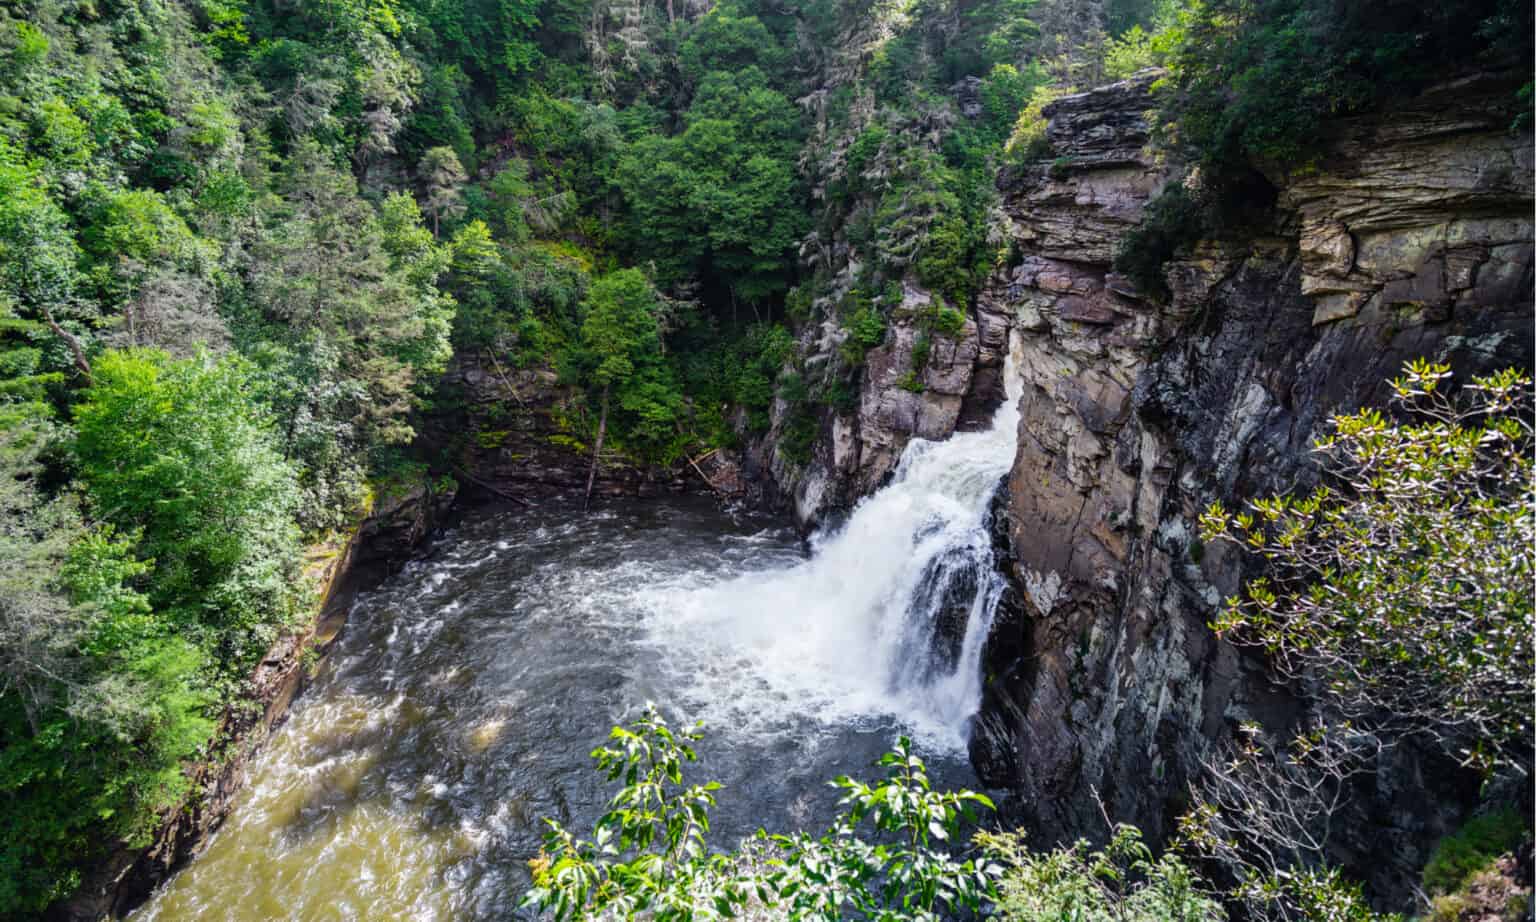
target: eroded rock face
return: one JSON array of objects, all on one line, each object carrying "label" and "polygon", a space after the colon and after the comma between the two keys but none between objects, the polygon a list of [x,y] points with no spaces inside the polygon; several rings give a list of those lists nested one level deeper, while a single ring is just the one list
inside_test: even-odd
[{"label": "eroded rock face", "polygon": [[[1014,789],[1020,819],[1038,841],[1103,832],[1096,795],[1114,819],[1138,823],[1156,838],[1168,834],[1201,761],[1245,719],[1282,731],[1305,713],[1306,703],[1269,681],[1263,663],[1217,640],[1206,625],[1244,574],[1244,563],[1223,547],[1200,547],[1197,514],[1214,498],[1234,505],[1254,496],[1308,487],[1316,478],[1308,450],[1331,414],[1385,401],[1382,382],[1415,356],[1446,359],[1462,374],[1532,362],[1531,136],[1509,136],[1508,81],[1484,76],[1439,88],[1396,113],[1347,123],[1319,170],[1281,186],[1271,226],[1246,240],[1207,244],[1167,270],[1171,301],[1156,304],[1110,270],[1115,247],[1171,172],[1147,148],[1148,79],[1133,80],[1056,101],[1048,136],[1063,157],[1050,167],[1004,180],[1021,261],[992,279],[982,299],[988,314],[1010,314],[1022,337],[1024,386],[1018,451],[1004,501],[1011,564],[1024,606],[989,642],[986,701],[971,745],[985,781]],[[1405,784],[1401,765],[1383,765],[1357,819],[1338,836],[1338,853],[1382,893],[1409,894],[1405,875],[1426,857],[1421,849],[1455,820],[1469,791],[1459,776]],[[1419,782],[1436,788],[1436,803],[1426,803]]]},{"label": "eroded rock face", "polygon": [[[912,367],[913,348],[922,333],[916,315],[933,301],[933,294],[910,281],[904,286],[902,303],[892,310],[885,342],[865,355],[857,407],[848,412],[833,412],[820,421],[820,437],[813,443],[811,457],[802,463],[786,458],[779,449],[790,409],[781,403],[773,409],[773,428],[747,448],[744,467],[766,504],[788,508],[802,528],[810,529],[852,506],[858,499],[876,490],[894,470],[906,445],[913,437],[940,440],[960,429],[984,425],[1003,396],[1002,369],[1008,346],[1009,314],[988,304],[979,305],[955,336],[933,335],[926,363],[919,371]],[[814,337],[815,329],[801,334]]]}]

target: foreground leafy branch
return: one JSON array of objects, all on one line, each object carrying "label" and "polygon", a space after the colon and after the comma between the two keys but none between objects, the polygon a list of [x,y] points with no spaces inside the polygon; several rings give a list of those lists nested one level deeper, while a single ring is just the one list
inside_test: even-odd
[{"label": "foreground leafy branch", "polygon": [[1536,538],[1536,483],[1533,479],[1529,379],[1511,370],[1474,380],[1455,395],[1446,388],[1449,367],[1413,362],[1393,385],[1393,404],[1413,421],[1401,424],[1375,409],[1336,418],[1334,434],[1318,446],[1330,483],[1301,498],[1283,496],[1252,502],[1250,510],[1234,515],[1215,503],[1201,519],[1204,540],[1238,543],[1264,559],[1267,575],[1251,581],[1213,626],[1228,639],[1265,650],[1277,672],[1324,698],[1343,718],[1387,732],[1428,735],[1469,764],[1488,769],[1503,763],[1529,766],[1536,659],[1533,655],[1533,542]]},{"label": "foreground leafy branch", "polygon": [[534,883],[524,905],[548,912],[557,920],[705,920],[724,919],[900,922],[985,915],[1010,922],[1221,922],[1227,918],[1217,893],[1172,852],[1156,857],[1133,826],[1114,825],[1108,845],[1095,851],[1085,841],[1046,852],[1029,849],[1021,833],[978,833],[971,849],[955,839],[963,823],[975,823],[974,806],[994,807],[983,794],[933,791],[924,763],[904,737],[878,763],[886,777],[872,784],[840,776],[831,783],[843,792],[839,813],[823,836],[755,834],[728,852],[707,849],[708,814],[720,785],[686,783],[683,772],[700,733],[672,730],[653,708],[628,728],[614,728],[608,745],[592,753],[600,770],[622,786],[587,840],[551,820],[545,850],[532,864]]},{"label": "foreground leafy branch", "polygon": [[[552,912],[556,920],[632,918],[642,913],[659,920],[771,917],[797,919],[937,919],[939,913],[979,909],[1001,867],[992,862],[959,859],[929,845],[954,838],[962,821],[975,822],[972,805],[993,806],[986,796],[972,792],[933,792],[923,763],[905,737],[878,763],[886,769],[885,781],[872,785],[841,777],[832,783],[844,791],[842,812],[823,836],[756,834],[731,853],[708,853],[705,840],[718,783],[685,784],[682,765],[694,761],[698,731],[674,731],[653,708],[627,729],[615,727],[609,744],[592,755],[609,780],[624,782],[587,840],[551,820],[545,853],[533,863],[534,883],[525,904]],[[878,845],[861,838],[857,830],[867,820],[880,835]]]},{"label": "foreground leafy branch", "polygon": [[1350,798],[1389,747],[1438,748],[1484,773],[1530,773],[1536,666],[1533,660],[1532,544],[1536,534],[1536,487],[1532,470],[1531,381],[1513,370],[1475,379],[1455,393],[1448,386],[1449,366],[1417,361],[1392,383],[1395,417],[1374,409],[1334,418],[1334,433],[1319,444],[1326,483],[1305,496],[1262,499],[1236,515],[1214,503],[1201,519],[1202,537],[1245,547],[1265,563],[1264,575],[1247,583],[1212,626],[1232,642],[1262,650],[1276,673],[1315,698],[1319,706],[1313,724],[1285,745],[1249,724],[1226,756],[1210,760],[1180,826],[1185,845],[1224,868],[1236,883],[1230,894],[1256,919],[1373,919],[1361,893],[1326,865],[1334,835],[1356,812]]}]

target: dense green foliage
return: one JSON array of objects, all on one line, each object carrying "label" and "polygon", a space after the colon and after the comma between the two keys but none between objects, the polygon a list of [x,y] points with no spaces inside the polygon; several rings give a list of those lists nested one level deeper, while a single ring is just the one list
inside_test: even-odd
[{"label": "dense green foliage", "polygon": [[[993,809],[985,795],[932,790],[925,764],[905,738],[877,762],[885,777],[871,784],[841,776],[830,783],[842,793],[839,812],[824,835],[756,833],[727,850],[709,838],[710,812],[722,787],[716,782],[694,783],[686,776],[700,730],[673,730],[653,707],[627,728],[614,727],[608,744],[593,751],[598,770],[619,787],[587,839],[549,818],[544,851],[530,863],[534,882],[524,905],[550,912],[558,922],[598,919],[716,919],[913,922],[959,917],[984,917],[1006,922],[1227,922],[1228,905],[1243,894],[1216,888],[1175,847],[1157,855],[1134,826],[1109,824],[1104,846],[1096,848],[1085,840],[1048,850],[1029,848],[1023,833],[980,831],[975,806]],[[1371,910],[1358,891],[1333,870],[1308,868],[1286,873],[1284,883],[1301,915],[1272,914],[1259,907],[1253,918],[1391,922]]]},{"label": "dense green foliage", "polygon": [[1259,500],[1235,516],[1216,504],[1201,518],[1203,539],[1236,542],[1264,558],[1268,573],[1246,585],[1243,597],[1233,598],[1215,627],[1237,641],[1263,648],[1285,674],[1304,682],[1344,717],[1394,733],[1426,734],[1464,761],[1486,768],[1510,763],[1529,768],[1536,701],[1536,608],[1529,589],[1536,578],[1536,477],[1533,472],[1528,380],[1512,370],[1470,381],[1458,395],[1446,387],[1450,367],[1417,361],[1393,384],[1394,398],[1411,421],[1398,423],[1375,409],[1335,418],[1333,434],[1317,446],[1332,481],[1305,495]]},{"label": "dense green foliage", "polygon": [[66,892],[73,880],[67,870],[75,857],[98,847],[102,833],[137,842],[148,832],[150,817],[144,806],[166,803],[182,791],[179,760],[192,753],[212,728],[201,712],[206,700],[195,682],[203,661],[201,650],[176,634],[132,585],[149,567],[134,558],[133,541],[107,526],[87,526],[73,497],[45,499],[35,485],[45,453],[60,448],[57,428],[33,421],[10,425],[0,435],[0,499],[0,671],[0,900],[7,912],[40,908],[49,898]]},{"label": "dense green foliage", "polygon": [[1474,817],[1459,830],[1438,843],[1423,871],[1423,887],[1428,894],[1446,894],[1455,891],[1473,874],[1486,868],[1499,856],[1513,852],[1522,841],[1530,837],[1530,821],[1512,809],[1502,808]]},{"label": "dense green foliage", "polygon": [[74,410],[78,473],[95,515],[121,532],[134,534],[147,569],[148,603],[177,626],[179,635],[203,646],[217,662],[234,665],[251,662],[271,645],[276,617],[295,611],[298,544],[294,520],[298,498],[295,471],[278,451],[271,421],[252,397],[250,375],[234,357],[216,363],[200,357],[178,363],[150,350],[107,352],[94,363],[94,383]]},{"label": "dense green foliage", "polygon": [[1387,0],[1348,3],[1335,0],[1281,0],[1256,4],[1243,0],[1202,0],[1183,11],[1160,41],[1169,70],[1164,107],[1176,140],[1213,170],[1241,169],[1251,162],[1271,165],[1287,171],[1303,168],[1317,149],[1321,127],[1338,115],[1365,110],[1394,95],[1408,94],[1436,75],[1470,63],[1523,66],[1531,58],[1534,20],[1531,4],[1509,0],[1456,0],[1433,4]]},{"label": "dense green foliage", "polygon": [[656,918],[668,920],[735,919],[931,921],[984,910],[1002,922],[1056,922],[1061,919],[1136,922],[1224,922],[1227,916],[1208,885],[1172,853],[1155,858],[1133,827],[1117,826],[1108,847],[1094,852],[1085,843],[1041,853],[1026,848],[1020,835],[977,835],[972,857],[959,854],[961,829],[976,827],[974,806],[993,808],[984,794],[932,790],[924,763],[904,737],[878,763],[886,777],[871,784],[841,776],[830,783],[842,792],[841,811],[823,836],[756,834],[731,851],[712,851],[706,837],[719,783],[691,784],[684,775],[700,732],[673,730],[653,709],[628,728],[615,727],[607,745],[592,752],[599,771],[621,786],[587,840],[550,819],[545,851],[532,863],[534,883],[525,903],[551,912],[556,920]]}]

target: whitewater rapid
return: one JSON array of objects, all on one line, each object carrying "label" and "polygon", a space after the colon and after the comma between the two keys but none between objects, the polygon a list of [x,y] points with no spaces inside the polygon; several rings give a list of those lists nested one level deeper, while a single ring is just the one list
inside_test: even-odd
[{"label": "whitewater rapid", "polygon": [[[785,567],[747,573],[724,581],[696,572],[641,592],[647,636],[705,724],[760,734],[780,725],[785,708],[830,724],[893,716],[932,746],[964,747],[968,721],[981,703],[981,655],[1004,583],[996,569],[988,523],[990,502],[1015,456],[1021,386],[1012,349],[1003,374],[1007,395],[984,430],[958,433],[943,441],[913,439],[906,447],[890,482],[857,505],[842,526],[812,538],[809,558]],[[954,649],[953,619],[944,617],[957,606],[964,608],[963,628]]]}]

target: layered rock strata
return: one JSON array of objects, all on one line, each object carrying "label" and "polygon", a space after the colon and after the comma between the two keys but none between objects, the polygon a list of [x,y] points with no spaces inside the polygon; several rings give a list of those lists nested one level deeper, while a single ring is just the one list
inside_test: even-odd
[{"label": "layered rock strata", "polygon": [[[1167,303],[1146,297],[1111,270],[1114,252],[1151,197],[1177,171],[1148,146],[1149,76],[1060,99],[1046,110],[1056,162],[1003,179],[1019,261],[989,281],[981,310],[1011,317],[1021,336],[1024,383],[1018,453],[1003,502],[1012,572],[1024,601],[1019,617],[1001,619],[989,647],[987,699],[973,738],[973,758],[986,781],[1014,789],[1020,818],[1041,838],[1068,838],[1103,830],[1098,799],[1115,819],[1139,823],[1156,838],[1167,835],[1202,761],[1245,719],[1284,733],[1306,710],[1306,703],[1270,681],[1262,663],[1217,640],[1207,626],[1220,600],[1236,589],[1247,565],[1231,552],[1199,543],[1196,520],[1204,506],[1308,487],[1317,476],[1309,450],[1332,414],[1385,401],[1383,382],[1420,355],[1450,362],[1460,375],[1532,362],[1532,138],[1509,132],[1517,81],[1477,74],[1437,87],[1391,112],[1339,124],[1319,166],[1292,179],[1272,176],[1277,204],[1265,225],[1241,239],[1208,242],[1167,268]],[[1403,892],[1424,845],[1454,822],[1469,791],[1454,773],[1438,781],[1401,775],[1422,766],[1384,765],[1360,800],[1363,815],[1337,838],[1339,857],[1369,875],[1378,892]],[[1438,784],[1437,803],[1425,803],[1421,791]]]},{"label": "layered rock strata", "polygon": [[882,485],[895,468],[908,442],[914,438],[941,440],[961,429],[984,425],[1003,396],[1002,371],[1008,347],[1009,316],[986,306],[976,309],[954,337],[932,334],[926,362],[919,369],[913,366],[914,345],[923,333],[918,319],[935,296],[909,281],[904,287],[902,302],[890,311],[888,332],[882,345],[867,352],[860,374],[858,404],[848,412],[829,411],[820,421],[821,432],[807,461],[790,460],[779,448],[790,408],[781,401],[773,408],[773,426],[765,436],[751,442],[744,453],[741,466],[761,505],[786,509],[805,530],[827,522]]}]

